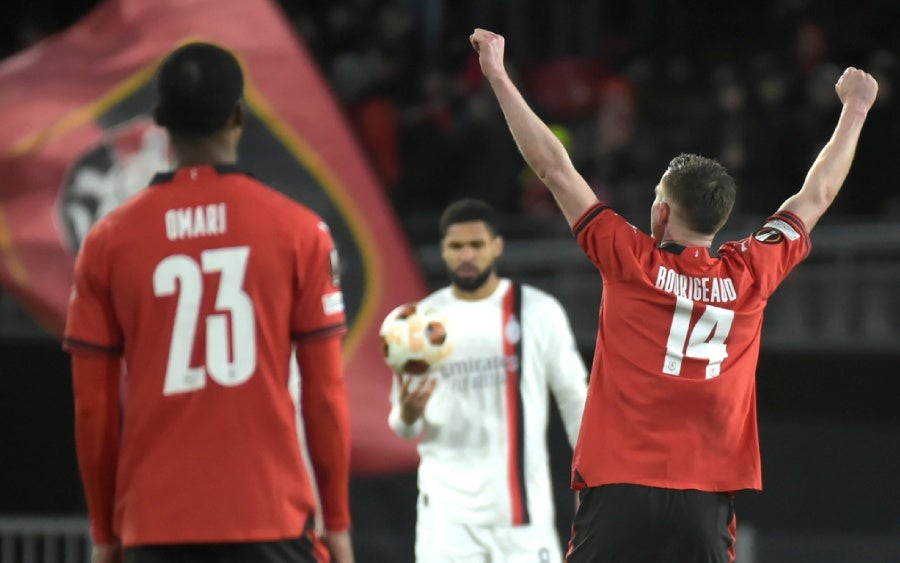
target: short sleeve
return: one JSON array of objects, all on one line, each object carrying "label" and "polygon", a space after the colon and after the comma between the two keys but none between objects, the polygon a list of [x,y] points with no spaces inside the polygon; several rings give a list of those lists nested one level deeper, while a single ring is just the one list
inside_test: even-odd
[{"label": "short sleeve", "polygon": [[340,286],[340,260],[328,226],[320,219],[316,218],[311,222],[307,222],[307,228],[298,230],[294,244],[296,276],[291,322],[292,338],[296,340],[315,338],[346,332],[346,320],[343,296]]},{"label": "short sleeve", "polygon": [[582,249],[606,279],[621,279],[628,276],[629,267],[635,265],[637,256],[653,249],[655,245],[652,238],[624,219],[607,205],[601,202],[589,209],[573,226],[572,231]]},{"label": "short sleeve", "polygon": [[76,259],[74,275],[74,281],[67,312],[63,348],[71,353],[80,352],[114,354],[121,354],[123,340],[122,331],[113,307],[109,283],[109,258],[106,249],[103,224],[98,224],[89,233]]},{"label": "short sleeve", "polygon": [[793,268],[807,257],[811,249],[811,244],[808,232],[802,220],[793,213],[781,211],[768,218],[764,225],[750,236],[739,241],[728,243],[720,249],[720,256],[730,255],[746,264],[762,294],[767,296],[771,295]]}]

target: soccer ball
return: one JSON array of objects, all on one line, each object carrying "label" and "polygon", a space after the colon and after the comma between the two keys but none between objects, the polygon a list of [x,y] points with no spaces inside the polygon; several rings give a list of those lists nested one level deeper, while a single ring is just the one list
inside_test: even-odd
[{"label": "soccer ball", "polygon": [[379,331],[382,340],[385,361],[395,372],[413,375],[423,375],[439,366],[449,355],[452,350],[452,342],[448,332],[446,319],[434,310],[422,307],[415,303],[406,303],[397,307],[386,316]]}]

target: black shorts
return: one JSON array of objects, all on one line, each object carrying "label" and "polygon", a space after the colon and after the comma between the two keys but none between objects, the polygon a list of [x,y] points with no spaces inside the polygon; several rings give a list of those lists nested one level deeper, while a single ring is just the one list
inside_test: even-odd
[{"label": "black shorts", "polygon": [[686,490],[676,490],[626,484],[614,484],[581,490],[580,504],[574,519],[566,560],[567,563],[729,563],[734,561],[735,523],[732,494]]},{"label": "black shorts", "polygon": [[320,544],[307,534],[296,539],[262,542],[186,544],[149,545],[130,547],[124,550],[124,563],[322,563],[328,560]]}]

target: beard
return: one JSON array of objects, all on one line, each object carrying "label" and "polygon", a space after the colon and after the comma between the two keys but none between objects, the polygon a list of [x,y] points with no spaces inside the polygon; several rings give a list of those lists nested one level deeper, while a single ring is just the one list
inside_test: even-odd
[{"label": "beard", "polygon": [[452,284],[459,289],[466,292],[474,292],[484,285],[494,270],[493,264],[474,276],[461,276],[454,271],[449,271],[450,280]]}]

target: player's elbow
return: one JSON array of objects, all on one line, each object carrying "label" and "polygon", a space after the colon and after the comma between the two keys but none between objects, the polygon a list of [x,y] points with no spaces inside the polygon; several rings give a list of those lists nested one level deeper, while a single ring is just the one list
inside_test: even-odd
[{"label": "player's elbow", "polygon": [[807,199],[806,206],[808,210],[807,215],[813,216],[817,219],[821,217],[828,210],[835,200],[837,195],[837,189],[831,189],[824,188],[818,191],[811,197]]},{"label": "player's elbow", "polygon": [[566,180],[568,177],[568,170],[562,166],[545,166],[538,175],[538,176],[543,183],[552,191],[556,191],[566,184]]},{"label": "player's elbow", "polygon": [[841,187],[841,183],[827,178],[822,180],[812,188],[808,196],[811,202],[811,204],[826,208],[831,205],[835,199]]}]

